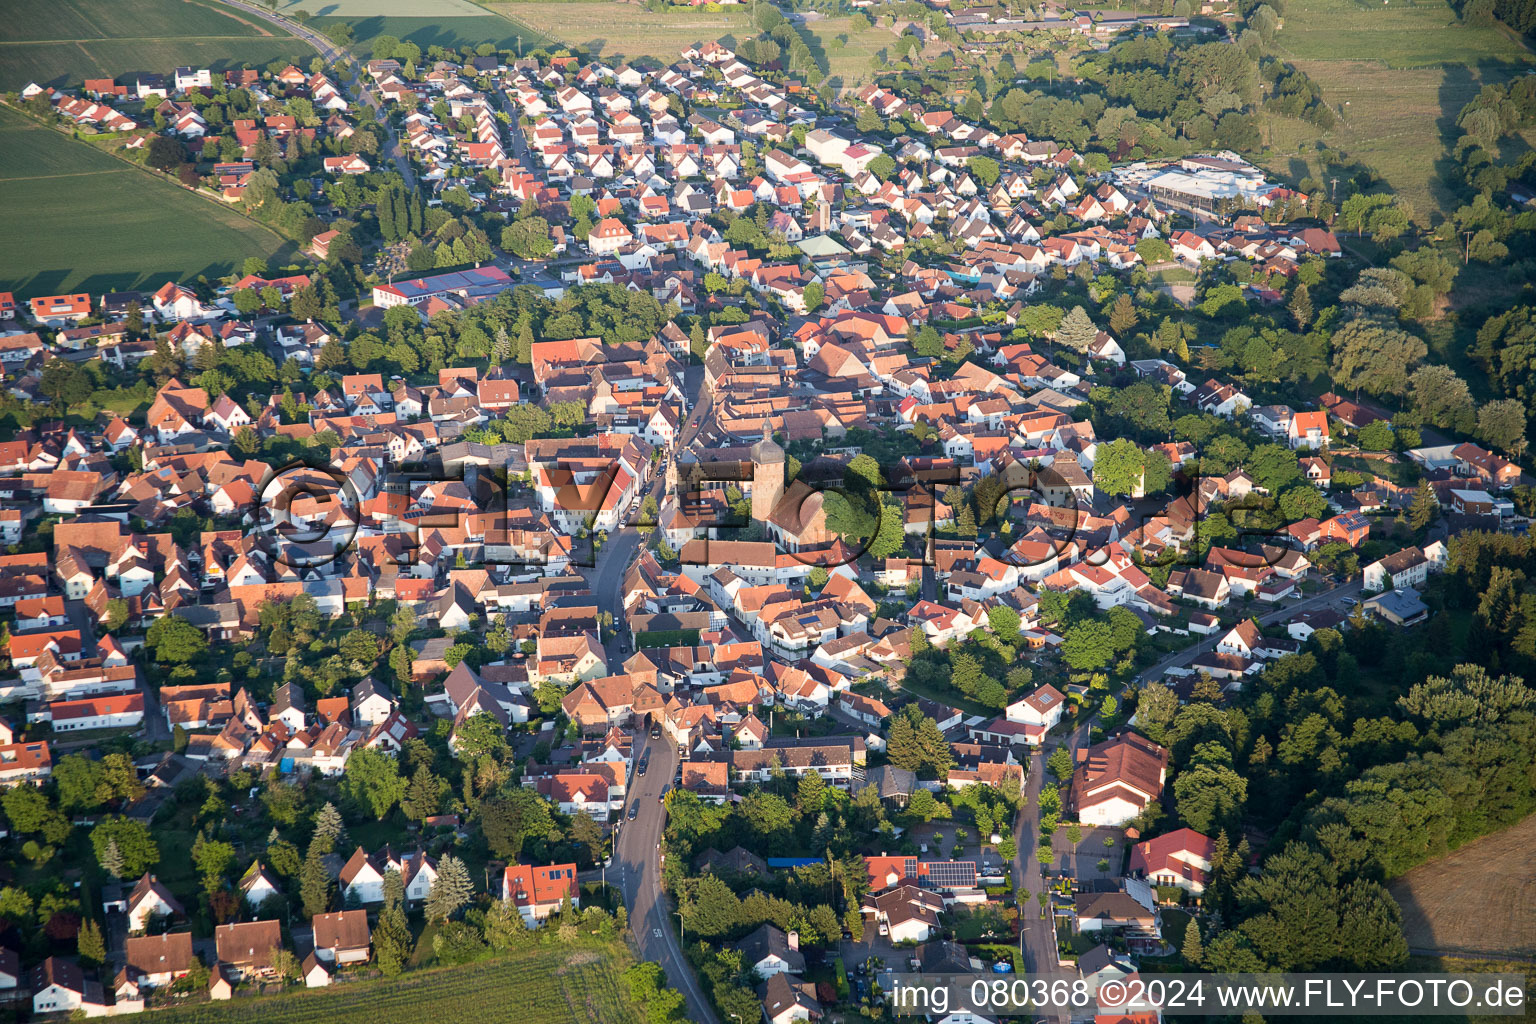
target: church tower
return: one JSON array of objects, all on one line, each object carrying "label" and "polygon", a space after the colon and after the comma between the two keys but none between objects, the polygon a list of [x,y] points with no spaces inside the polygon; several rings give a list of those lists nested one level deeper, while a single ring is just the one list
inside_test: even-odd
[{"label": "church tower", "polygon": [[771,423],[764,419],[762,439],[752,446],[753,480],[751,503],[753,520],[766,523],[783,494],[786,463],[785,451],[773,440]]}]

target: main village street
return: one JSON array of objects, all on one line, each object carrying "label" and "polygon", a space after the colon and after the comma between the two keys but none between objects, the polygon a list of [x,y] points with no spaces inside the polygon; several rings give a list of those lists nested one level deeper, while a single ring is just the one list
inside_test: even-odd
[{"label": "main village street", "polygon": [[[700,990],[697,977],[682,952],[672,901],[662,890],[660,841],[666,815],[661,801],[673,781],[679,761],[675,745],[666,738],[646,740],[643,733],[636,736],[641,755],[648,763],[647,773],[632,775],[627,805],[615,834],[611,861],[602,877],[606,882],[620,886],[634,941],[642,959],[662,965],[672,988],[686,995],[689,1018],[699,1024],[718,1024],[718,1018]],[[585,574],[601,610],[613,614],[615,624],[624,622],[623,581],[646,539],[633,524],[612,533]],[[707,421],[711,407],[701,367],[690,367],[685,373],[689,417],[679,436],[678,451],[692,443]],[[667,482],[666,467],[673,455],[667,452],[655,465],[652,481],[642,494],[660,498]],[[627,638],[610,634],[605,643],[610,659],[619,662],[632,652]],[[630,821],[628,808],[639,808]]]}]

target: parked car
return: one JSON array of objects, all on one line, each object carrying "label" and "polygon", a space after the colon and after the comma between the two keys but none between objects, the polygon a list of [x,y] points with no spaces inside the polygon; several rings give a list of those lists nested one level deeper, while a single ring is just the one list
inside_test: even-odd
[{"label": "parked car", "polygon": [[627,816],[627,820],[632,821],[637,817],[639,807],[638,803],[631,803]]}]

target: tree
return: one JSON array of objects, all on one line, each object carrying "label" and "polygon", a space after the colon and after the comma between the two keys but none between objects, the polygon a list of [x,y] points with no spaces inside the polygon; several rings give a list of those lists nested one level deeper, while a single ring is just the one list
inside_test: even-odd
[{"label": "tree", "polygon": [[236,855],[234,848],[230,843],[217,840],[209,840],[200,833],[195,841],[192,852],[192,861],[205,880],[215,884],[207,884],[206,888],[212,892],[233,863]]},{"label": "tree", "polygon": [[1108,665],[1115,656],[1113,632],[1109,624],[1102,620],[1085,620],[1070,627],[1067,631],[1060,649],[1063,661],[1070,667],[1078,671],[1097,671]]},{"label": "tree", "polygon": [[165,616],[156,620],[145,635],[145,643],[154,653],[157,660],[166,664],[185,664],[201,657],[208,647],[207,637],[188,620],[173,616]]},{"label": "tree", "polygon": [[814,815],[822,810],[825,793],[825,783],[818,772],[812,771],[802,775],[798,785],[797,796],[797,809],[801,815]]},{"label": "tree", "polygon": [[185,160],[185,151],[181,142],[173,136],[157,134],[151,136],[147,149],[146,164],[150,167],[165,173],[178,169]]},{"label": "tree", "polygon": [[115,839],[109,838],[102,852],[99,862],[101,867],[110,875],[115,878],[122,878],[126,870],[125,861],[118,847]]},{"label": "tree", "polygon": [[1018,611],[1005,605],[998,605],[988,610],[988,623],[990,630],[1006,645],[1017,646],[1021,621]]},{"label": "tree", "polygon": [[571,841],[586,848],[594,862],[601,861],[603,849],[603,829],[587,811],[580,811],[572,817],[568,834]]},{"label": "tree", "polygon": [[401,808],[411,820],[420,822],[438,813],[441,807],[441,803],[449,788],[447,783],[436,776],[427,763],[418,764],[401,801]]},{"label": "tree", "polygon": [[145,794],[145,788],[138,778],[136,767],[128,754],[118,752],[105,755],[101,760],[102,772],[102,783],[105,787],[106,799],[127,803],[137,800]]},{"label": "tree", "polygon": [[1107,494],[1129,496],[1137,495],[1143,491],[1146,460],[1146,452],[1132,441],[1120,438],[1100,446],[1093,465],[1094,482],[1096,487]]},{"label": "tree", "polygon": [[61,407],[65,407],[87,400],[94,389],[89,374],[77,364],[58,358],[51,358],[44,364],[38,387],[52,402]]},{"label": "tree", "polygon": [[724,935],[737,928],[742,916],[741,901],[725,882],[712,874],[704,874],[692,886],[691,898],[681,905],[687,925],[692,934],[707,938]]},{"label": "tree", "polygon": [[1437,496],[1427,480],[1420,482],[1412,500],[1409,511],[1409,524],[1415,531],[1422,532],[1432,524],[1439,512],[1439,504]]},{"label": "tree", "polygon": [[1086,352],[1097,338],[1098,329],[1081,305],[1074,307],[1061,321],[1055,332],[1056,342],[1078,352]]},{"label": "tree", "polygon": [[1203,834],[1210,834],[1217,829],[1236,830],[1247,793],[1247,781],[1226,764],[1200,763],[1185,768],[1174,780],[1174,789],[1179,815],[1189,827]]},{"label": "tree", "polygon": [[60,808],[65,811],[91,811],[99,807],[110,797],[101,763],[82,754],[70,754],[60,759],[53,767],[52,776],[55,783]]},{"label": "tree", "polygon": [[1395,435],[1389,421],[1377,420],[1362,426],[1357,433],[1357,441],[1360,447],[1366,451],[1379,452],[1390,450],[1395,440]]},{"label": "tree", "polygon": [[323,839],[327,846],[325,852],[331,852],[339,843],[344,832],[344,823],[341,815],[333,803],[327,801],[316,813],[312,831],[316,837]]},{"label": "tree", "polygon": [[500,721],[493,715],[483,712],[470,715],[455,733],[455,745],[459,757],[469,761],[483,756],[499,758],[507,748],[505,732]]},{"label": "tree", "polygon": [[1427,355],[1427,347],[1422,340],[1398,328],[1365,318],[1349,321],[1333,335],[1332,342],[1334,348],[1333,373],[1335,382],[1343,387],[1378,395],[1406,395],[1413,367]]},{"label": "tree", "polygon": [[399,802],[406,792],[406,782],[401,775],[395,758],[372,749],[363,748],[354,751],[348,758],[340,789],[345,796],[380,820]]},{"label": "tree", "polygon": [[502,230],[500,239],[502,248],[523,259],[537,259],[549,255],[553,250],[554,245],[547,222],[543,217],[532,216],[516,220]]},{"label": "tree", "polygon": [[23,889],[8,886],[0,890],[0,920],[15,923],[24,923],[34,914],[34,904],[30,895]]},{"label": "tree", "polygon": [[1198,967],[1202,962],[1204,955],[1199,924],[1197,919],[1190,918],[1186,927],[1181,953],[1186,963]]},{"label": "tree", "polygon": [[446,921],[473,899],[473,885],[466,868],[462,861],[450,853],[443,856],[438,867],[438,876],[433,882],[427,898],[425,910],[428,921]]},{"label": "tree", "polygon": [[1476,435],[1479,439],[1507,453],[1514,458],[1520,458],[1527,445],[1527,413],[1523,404],[1517,399],[1502,399],[1484,404],[1477,413]]},{"label": "tree", "polygon": [[906,810],[909,815],[921,821],[926,822],[942,816],[941,806],[930,790],[923,788],[917,788],[911,795]]},{"label": "tree", "polygon": [[105,962],[106,952],[102,931],[94,918],[88,917],[82,921],[77,937],[77,952],[82,962],[90,966],[98,966]]},{"label": "tree", "polygon": [[1072,755],[1066,747],[1058,746],[1052,753],[1048,759],[1047,766],[1051,773],[1060,781],[1064,782],[1071,776],[1073,768]]},{"label": "tree", "polygon": [[1288,307],[1298,330],[1305,330],[1313,318],[1314,312],[1308,288],[1304,283],[1299,283],[1294,291]]},{"label": "tree", "polygon": [[99,864],[104,866],[109,846],[115,846],[118,855],[122,860],[123,877],[137,877],[160,861],[160,853],[158,845],[148,827],[137,821],[122,817],[110,817],[97,824],[90,834],[91,843]]},{"label": "tree", "polygon": [[529,942],[530,933],[520,911],[511,899],[496,899],[486,913],[483,928],[484,937],[492,950],[503,951],[520,948]]},{"label": "tree", "polygon": [[807,313],[814,313],[819,310],[824,300],[824,287],[820,282],[812,281],[803,287],[803,299]]},{"label": "tree", "polygon": [[1000,167],[997,161],[991,157],[977,156],[970,159],[967,165],[969,170],[980,182],[984,187],[989,188],[995,184],[1000,175]]},{"label": "tree", "polygon": [[330,911],[332,897],[332,881],[323,859],[325,853],[323,841],[311,841],[300,876],[300,896],[305,917],[310,918]]},{"label": "tree", "polygon": [[1323,517],[1328,508],[1327,499],[1317,488],[1309,484],[1299,484],[1281,493],[1278,499],[1278,506],[1286,522],[1300,522],[1306,519]]},{"label": "tree", "polygon": [[384,875],[383,889],[384,903],[372,935],[375,959],[385,976],[397,975],[411,955],[412,939],[404,909],[405,887],[398,870],[391,868]]},{"label": "tree", "polygon": [[1409,380],[1413,406],[1426,423],[1469,433],[1473,430],[1476,415],[1474,402],[1467,383],[1449,367],[1441,364],[1428,364],[1417,369]]},{"label": "tree", "polygon": [[1109,319],[1111,331],[1117,336],[1122,338],[1127,337],[1139,321],[1139,315],[1128,293],[1122,292],[1117,298],[1111,309]]},{"label": "tree", "polygon": [[933,720],[923,715],[914,703],[905,708],[892,719],[887,750],[891,764],[934,778],[943,779],[954,763],[952,750]]}]

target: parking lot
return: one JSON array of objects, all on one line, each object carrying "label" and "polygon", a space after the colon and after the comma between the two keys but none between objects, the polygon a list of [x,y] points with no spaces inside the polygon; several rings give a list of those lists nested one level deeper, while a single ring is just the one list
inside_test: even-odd
[{"label": "parking lot", "polygon": [[[1055,870],[1083,883],[1120,877],[1127,842],[1122,828],[1106,827],[1082,828],[1082,839],[1074,849],[1066,834],[1066,826],[1057,829],[1052,838],[1052,848],[1055,855]],[[1105,847],[1105,838],[1115,841],[1113,848]],[[1099,869],[1100,860],[1108,860],[1107,868]]]}]

